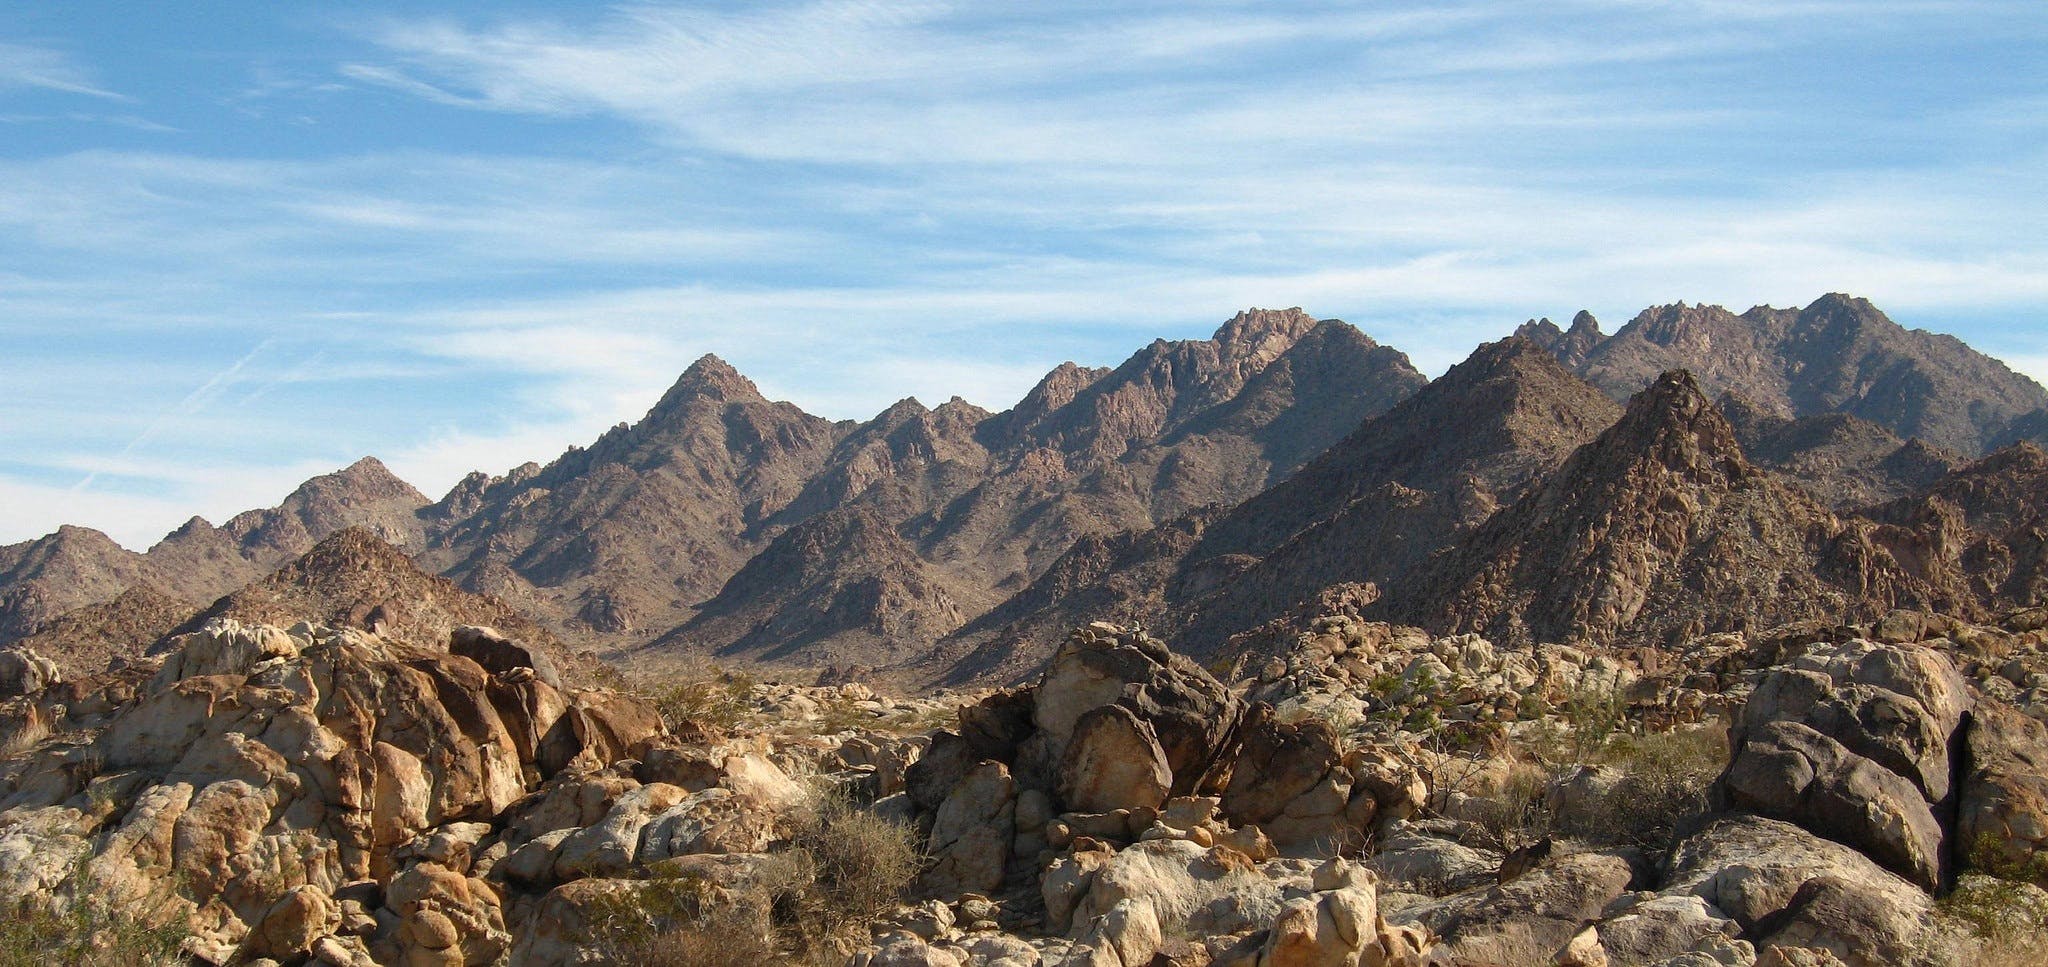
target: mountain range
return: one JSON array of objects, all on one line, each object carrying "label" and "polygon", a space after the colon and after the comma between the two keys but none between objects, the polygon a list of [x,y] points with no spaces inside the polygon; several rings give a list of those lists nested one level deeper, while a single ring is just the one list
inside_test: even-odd
[{"label": "mountain range", "polygon": [[[1964,615],[2033,603],[2042,575],[2048,458],[2032,445],[2048,427],[2048,391],[1950,337],[1902,328],[1862,299],[1830,294],[1801,309],[1655,306],[1610,336],[1585,312],[1566,329],[1535,319],[1432,380],[1352,326],[1292,309],[1242,311],[1205,340],[1155,341],[1112,369],[1061,364],[1011,409],[995,414],[956,398],[933,408],[906,398],[866,422],[828,420],[764,397],[753,383],[713,355],[695,362],[645,415],[549,462],[468,477],[432,501],[369,457],[217,527],[196,517],[141,554],[80,526],[0,549],[0,643],[27,639],[80,665],[100,664],[210,615],[281,621],[263,603],[282,602],[342,624],[400,626],[428,638],[457,623],[499,623],[550,648],[591,650],[630,667],[699,660],[959,683],[1024,678],[1073,627],[1098,618],[1140,622],[1197,656],[1222,656],[1313,599],[1443,632],[1476,631],[1500,641],[1652,641],[1797,619],[1839,620],[1893,607],[1937,607]],[[402,597],[431,602],[403,615],[387,604]]]}]

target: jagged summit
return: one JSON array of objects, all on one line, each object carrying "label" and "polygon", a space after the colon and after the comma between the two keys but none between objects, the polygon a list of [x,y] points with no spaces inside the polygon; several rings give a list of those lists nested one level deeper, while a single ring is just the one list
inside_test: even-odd
[{"label": "jagged summit", "polygon": [[1588,326],[1583,338],[1551,333],[1539,325],[1527,329],[1564,363],[1617,399],[1626,399],[1670,368],[1688,368],[1711,395],[1734,390],[1760,406],[1797,418],[1837,412],[1868,420],[1904,438],[1913,438],[1966,455],[1979,455],[2002,443],[2041,432],[2048,420],[2038,415],[2048,406],[2048,390],[1949,336],[1901,327],[1865,299],[1833,292],[1798,310],[1756,306],[1738,315],[1719,306],[1678,303],[1647,308],[1613,336],[1592,340],[1598,329]]},{"label": "jagged summit", "polygon": [[1254,351],[1264,348],[1281,348],[1296,341],[1316,327],[1320,320],[1296,307],[1280,310],[1251,308],[1241,311],[1215,331],[1212,340],[1227,351]]}]

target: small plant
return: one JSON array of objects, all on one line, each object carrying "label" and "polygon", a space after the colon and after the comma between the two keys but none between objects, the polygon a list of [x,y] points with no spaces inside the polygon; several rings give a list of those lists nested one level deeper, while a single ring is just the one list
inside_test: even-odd
[{"label": "small plant", "polygon": [[924,858],[914,829],[856,808],[839,792],[817,793],[814,808],[791,838],[791,851],[805,854],[815,870],[823,907],[816,912],[833,926],[862,923],[896,906],[923,866]]},{"label": "small plant", "polygon": [[847,938],[865,938],[867,922],[897,906],[924,863],[914,830],[860,810],[838,793],[818,792],[810,812],[800,820],[785,849],[765,857],[744,884],[720,885],[695,875],[653,875],[628,890],[597,899],[586,907],[596,942],[612,963],[645,965],[697,965],[701,967],[755,967],[788,962],[844,963]]},{"label": "small plant", "polygon": [[1608,767],[1619,773],[1612,785],[1556,820],[1561,831],[1592,841],[1630,845],[1656,850],[1670,845],[1678,827],[1687,819],[1706,811],[1710,786],[1725,765],[1728,753],[1725,730],[1711,726],[1699,729],[1640,735],[1618,734],[1589,757],[1594,764]]},{"label": "small plant", "polygon": [[97,896],[83,860],[74,868],[60,897],[31,896],[0,905],[0,967],[47,967],[53,963],[85,967],[170,967],[187,962],[181,950],[186,937],[175,896],[160,896],[155,903],[127,904],[118,909]]},{"label": "small plant", "polygon": [[687,724],[714,731],[728,733],[736,730],[753,716],[752,695],[755,680],[743,673],[717,673],[705,677],[671,685],[654,691],[648,698],[671,730],[681,729]]},{"label": "small plant", "polygon": [[2034,884],[1980,874],[1962,876],[1955,889],[1937,903],[1941,919],[1965,935],[1962,946],[1973,949],[1955,951],[1950,960],[1971,962],[1979,967],[2016,967],[2048,963],[2048,894]]}]

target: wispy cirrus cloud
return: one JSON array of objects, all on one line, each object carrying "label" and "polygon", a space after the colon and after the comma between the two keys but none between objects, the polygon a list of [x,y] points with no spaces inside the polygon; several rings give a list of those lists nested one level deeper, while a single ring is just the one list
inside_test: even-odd
[{"label": "wispy cirrus cloud", "polygon": [[32,45],[0,41],[0,90],[12,87],[36,88],[118,101],[132,101],[130,97],[98,86],[90,71],[61,51]]}]

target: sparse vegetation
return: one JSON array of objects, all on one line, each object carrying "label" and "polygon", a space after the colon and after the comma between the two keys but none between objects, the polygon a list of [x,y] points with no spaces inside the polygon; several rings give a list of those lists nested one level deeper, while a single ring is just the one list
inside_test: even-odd
[{"label": "sparse vegetation", "polygon": [[1616,734],[1592,756],[1593,764],[1609,767],[1619,773],[1612,785],[1581,803],[1582,808],[1557,816],[1559,831],[1581,838],[1658,849],[1668,848],[1680,823],[1707,810],[1709,788],[1726,763],[1728,754],[1725,730],[1711,724],[1705,728],[1650,734]]},{"label": "sparse vegetation", "polygon": [[50,736],[52,732],[46,719],[39,715],[32,714],[10,727],[0,727],[0,760],[20,755],[32,749]]},{"label": "sparse vegetation", "polygon": [[753,714],[750,698],[754,683],[753,677],[744,673],[720,672],[714,669],[709,674],[644,692],[672,731],[691,725],[715,732],[728,733],[735,730]]},{"label": "sparse vegetation", "polygon": [[657,868],[648,879],[593,906],[592,923],[609,958],[623,964],[753,967],[773,963],[841,963],[846,955],[842,941],[852,936],[865,937],[865,924],[899,904],[924,863],[914,830],[860,810],[836,792],[819,792],[783,850],[770,858],[740,891],[734,892],[697,876],[664,874]]},{"label": "sparse vegetation", "polygon": [[2048,892],[2029,883],[1986,875],[1966,875],[1938,905],[1942,920],[1966,937],[1960,945],[1971,949],[1956,951],[1955,961],[1972,963],[1980,967],[2029,967],[2048,962]]},{"label": "sparse vegetation", "polygon": [[65,898],[31,897],[0,905],[0,967],[47,967],[53,963],[83,967],[168,967],[186,962],[180,949],[187,933],[167,916],[149,916],[150,911],[127,908],[117,909],[93,895],[82,866],[73,873]]}]

